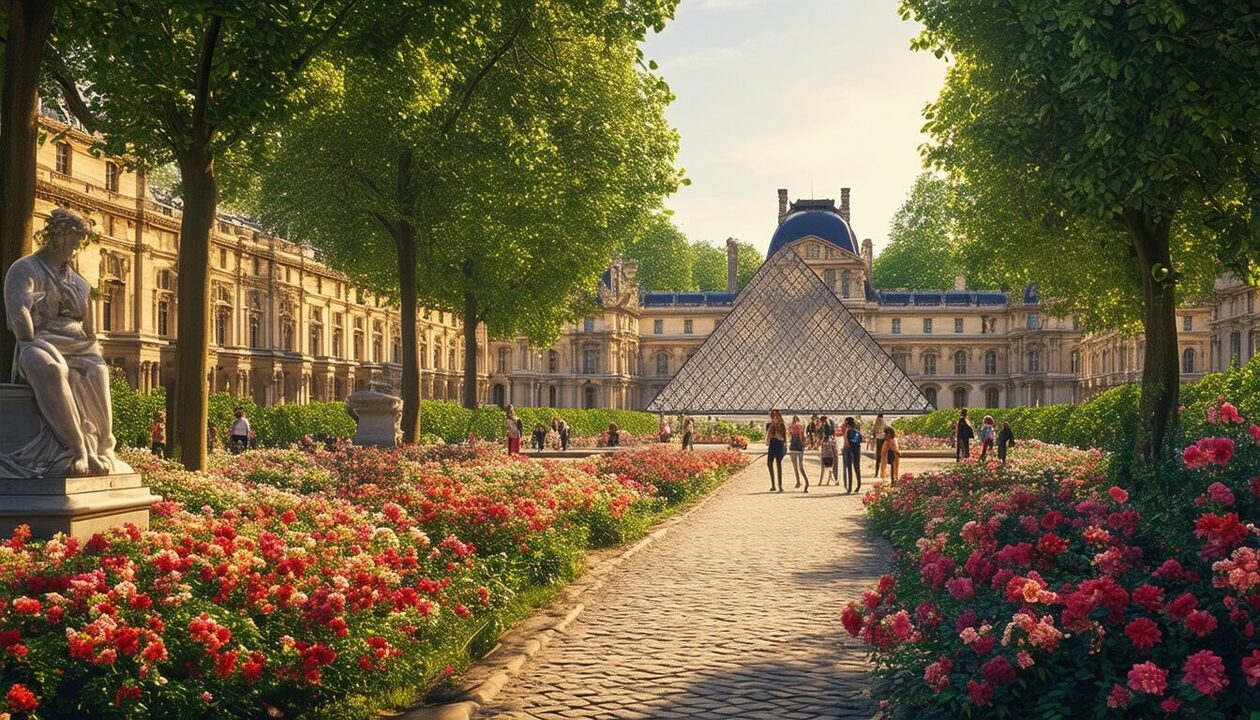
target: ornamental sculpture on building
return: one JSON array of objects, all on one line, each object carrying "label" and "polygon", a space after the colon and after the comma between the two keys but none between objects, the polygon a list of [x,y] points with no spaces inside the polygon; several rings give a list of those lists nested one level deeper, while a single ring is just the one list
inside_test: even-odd
[{"label": "ornamental sculpture on building", "polygon": [[65,477],[130,472],[129,468],[115,457],[108,370],[97,341],[89,302],[90,286],[72,265],[73,257],[89,235],[87,220],[70,209],[58,208],[51,213],[43,235],[44,243],[37,251],[16,261],[5,275],[4,294],[8,325],[19,341],[13,369],[14,380],[29,385],[43,425],[33,439],[12,453],[0,453],[0,473],[8,477]]}]

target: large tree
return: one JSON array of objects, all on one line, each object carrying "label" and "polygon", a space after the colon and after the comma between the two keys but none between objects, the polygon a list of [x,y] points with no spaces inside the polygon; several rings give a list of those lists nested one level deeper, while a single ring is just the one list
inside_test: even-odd
[{"label": "large tree", "polygon": [[660,80],[638,69],[635,43],[672,11],[673,1],[589,4],[562,0],[503,3],[486,1],[477,12],[457,16],[464,24],[438,37],[410,39],[396,51],[373,57],[343,58],[324,64],[300,100],[301,110],[279,133],[258,193],[264,218],[317,244],[330,262],[371,288],[400,298],[403,317],[403,439],[414,442],[418,433],[419,379],[414,321],[418,303],[460,312],[464,320],[464,404],[477,404],[477,327],[483,323],[492,335],[525,334],[540,345],[549,342],[575,313],[574,301],[587,295],[623,237],[630,237],[678,180],[671,164],[677,141],[661,111],[670,94]]},{"label": "large tree", "polygon": [[695,259],[692,249],[685,235],[674,223],[670,215],[666,213],[659,213],[650,220],[644,230],[625,248],[625,255],[638,262],[638,282],[645,291],[692,291],[697,289],[693,275]]},{"label": "large tree", "polygon": [[[1260,244],[1260,144],[1260,16],[1252,3],[1193,0],[1178,3],[1011,0],[902,0],[902,11],[926,28],[915,45],[953,60],[940,98],[928,109],[929,160],[949,172],[967,199],[959,231],[981,237],[1000,261],[1025,266],[1028,279],[1052,281],[1071,274],[1095,274],[1090,282],[1062,283],[1064,308],[1074,311],[1111,298],[1085,290],[1115,288],[1112,297],[1141,292],[1141,323],[1146,337],[1138,448],[1146,457],[1165,458],[1177,417],[1179,372],[1176,324],[1178,289],[1191,270],[1189,253],[1198,250],[1249,276]],[[995,226],[992,217],[1014,220],[1005,231]]]},{"label": "large tree", "polygon": [[909,194],[892,219],[889,231],[889,242],[873,261],[872,285],[882,288],[944,289],[952,287],[955,277],[963,270],[955,256],[952,233],[952,193],[949,181],[938,174],[926,172],[917,177]]},{"label": "large tree", "polygon": [[368,6],[385,7],[383,0],[129,0],[105,3],[82,0],[65,5],[57,27],[58,57],[67,107],[98,135],[98,148],[108,153],[127,156],[146,166],[174,162],[179,171],[183,205],[177,271],[177,343],[171,438],[182,463],[191,470],[205,466],[208,393],[209,245],[220,196],[220,175],[239,151],[288,113],[286,100],[299,84],[310,61],[338,37],[356,13]]},{"label": "large tree", "polygon": [[[32,250],[38,128],[39,85],[56,5],[55,0],[6,0],[0,8],[3,12],[4,51],[0,93],[0,197],[4,200],[0,212],[0,281],[13,262]],[[6,323],[0,329],[0,377],[7,380],[16,348],[16,339]],[[0,293],[0,318],[5,317],[3,297]]]}]

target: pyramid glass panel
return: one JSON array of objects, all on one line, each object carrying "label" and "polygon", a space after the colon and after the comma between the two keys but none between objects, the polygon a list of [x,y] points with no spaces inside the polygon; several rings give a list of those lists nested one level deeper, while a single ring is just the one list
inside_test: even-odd
[{"label": "pyramid glass panel", "polygon": [[794,413],[918,414],[933,410],[923,393],[794,250],[786,246],[767,259],[737,297],[730,312],[647,408],[651,411],[697,414],[763,414],[774,408]]}]

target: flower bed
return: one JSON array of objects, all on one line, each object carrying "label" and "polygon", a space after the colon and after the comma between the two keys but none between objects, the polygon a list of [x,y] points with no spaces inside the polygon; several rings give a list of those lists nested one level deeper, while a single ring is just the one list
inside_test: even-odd
[{"label": "flower bed", "polygon": [[867,497],[869,517],[895,544],[895,570],[842,613],[843,626],[874,651],[882,716],[893,718],[998,717],[1169,717],[1236,718],[1260,707],[1260,640],[1254,633],[1260,603],[1260,539],[1253,524],[1260,515],[1260,428],[1244,421],[1233,407],[1219,400],[1208,411],[1208,436],[1187,446],[1180,478],[1190,498],[1132,497],[1124,488],[1107,486],[1105,460],[1100,454],[1043,448],[1006,467],[969,461],[943,472],[930,473],[882,487]]},{"label": "flower bed", "polygon": [[185,472],[141,452],[125,456],[165,500],[155,506],[151,530],[119,529],[82,543],[64,538],[35,543],[19,532],[0,548],[0,686],[12,717],[72,718],[301,717],[369,718],[383,703],[416,693],[467,658],[467,645],[497,631],[528,594],[572,578],[588,545],[619,542],[644,531],[652,517],[744,465],[738,453],[623,452],[606,458],[615,471],[594,463],[543,462],[504,457],[495,447],[450,447],[433,449],[342,449],[332,452],[265,451],[227,458],[205,475]]}]

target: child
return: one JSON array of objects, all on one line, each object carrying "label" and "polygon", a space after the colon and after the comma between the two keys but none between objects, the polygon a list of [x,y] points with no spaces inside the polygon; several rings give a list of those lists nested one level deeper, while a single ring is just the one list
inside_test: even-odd
[{"label": "child", "polygon": [[820,459],[822,466],[818,485],[829,485],[833,479],[838,486],[839,482],[837,450],[834,436],[823,436],[820,445]]},{"label": "child", "polygon": [[994,417],[987,415],[984,418],[980,433],[981,446],[980,461],[983,462],[994,445],[996,434]]}]

